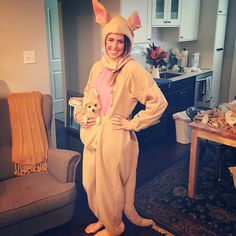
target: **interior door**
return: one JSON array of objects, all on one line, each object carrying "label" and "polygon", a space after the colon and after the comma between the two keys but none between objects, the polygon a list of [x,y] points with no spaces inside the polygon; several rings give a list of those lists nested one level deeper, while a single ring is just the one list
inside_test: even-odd
[{"label": "interior door", "polygon": [[62,72],[61,52],[60,45],[60,32],[59,28],[58,5],[58,0],[45,0],[45,6],[46,24],[47,30],[48,52],[49,61],[50,81],[51,93],[53,100],[53,109],[54,113],[57,113],[64,112],[64,98],[65,100]]}]

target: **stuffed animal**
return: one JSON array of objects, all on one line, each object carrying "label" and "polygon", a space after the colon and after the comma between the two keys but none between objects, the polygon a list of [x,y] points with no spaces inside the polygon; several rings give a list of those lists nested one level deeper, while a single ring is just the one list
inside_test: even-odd
[{"label": "stuffed animal", "polygon": [[75,120],[75,121],[79,123],[79,119],[82,117],[85,124],[87,123],[89,118],[96,118],[96,124],[99,124],[100,122],[100,113],[101,105],[99,99],[98,94],[95,88],[94,88],[89,91],[88,95],[87,95],[82,98],[75,97],[71,97],[68,102],[70,106],[74,107],[73,115]]}]

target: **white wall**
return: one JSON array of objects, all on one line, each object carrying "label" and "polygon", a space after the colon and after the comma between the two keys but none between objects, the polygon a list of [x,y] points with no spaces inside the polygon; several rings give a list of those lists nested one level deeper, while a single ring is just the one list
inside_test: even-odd
[{"label": "white wall", "polygon": [[[44,94],[51,94],[50,90],[49,72],[48,63],[47,42],[44,7],[44,0],[0,0],[0,97],[15,92],[20,92],[39,91]],[[23,59],[23,51],[27,51],[30,50],[35,50],[36,56],[36,64],[24,64]],[[54,146],[56,145],[55,128],[55,124],[53,119],[52,130],[52,142]]]},{"label": "white wall", "polygon": [[[67,89],[83,93],[84,88],[87,82],[90,70],[95,61],[99,60],[101,57],[101,37],[100,26],[95,22],[95,18],[94,13],[92,7],[92,1],[84,0],[71,0],[69,1],[62,1],[62,21],[64,42],[65,64],[65,73],[66,77]],[[116,15],[119,10],[119,0],[105,0],[101,1],[108,10],[111,15]]]},{"label": "white wall", "polygon": [[[50,94],[50,88],[48,66],[48,59],[45,22],[44,5],[44,0],[0,0],[0,56],[0,81],[4,82],[10,92],[17,92],[37,90],[43,93]],[[29,50],[35,50],[36,54],[36,64],[23,64],[23,51],[27,51]]]},{"label": "white wall", "polygon": [[91,1],[84,1],[73,0],[69,1],[62,1],[62,20],[64,43],[65,69],[67,88],[69,90],[80,92],[82,92],[88,78],[89,71],[93,63],[94,63],[93,58],[93,27],[91,7]]}]

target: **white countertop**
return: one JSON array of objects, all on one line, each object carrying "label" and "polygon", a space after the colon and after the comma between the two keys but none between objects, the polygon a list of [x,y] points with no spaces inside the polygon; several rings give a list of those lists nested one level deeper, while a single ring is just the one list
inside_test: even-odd
[{"label": "white countertop", "polygon": [[[180,75],[172,78],[168,78],[168,80],[173,81],[173,82],[176,81],[184,79],[191,77],[196,76],[207,73],[212,72],[212,70],[210,69],[201,69],[201,71],[193,72],[180,72],[166,71],[160,72],[160,74],[163,73],[167,72],[170,73],[180,73]],[[154,78],[158,80],[160,78]]]}]

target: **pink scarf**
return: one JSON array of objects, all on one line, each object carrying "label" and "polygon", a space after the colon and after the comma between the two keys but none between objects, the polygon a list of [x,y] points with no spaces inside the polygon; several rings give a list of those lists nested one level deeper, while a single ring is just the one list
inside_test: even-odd
[{"label": "pink scarf", "polygon": [[94,83],[94,87],[97,91],[99,95],[99,97],[102,107],[101,112],[100,110],[102,116],[106,115],[107,112],[110,107],[111,107],[112,103],[112,86],[114,81],[113,74],[114,76],[114,72],[111,70],[105,67],[99,74]]},{"label": "pink scarf", "polygon": [[129,61],[132,60],[132,59],[129,53],[125,55],[122,57],[115,59],[110,58],[105,52],[101,60],[101,61],[104,66],[104,67],[101,71],[98,76],[95,80],[93,85],[96,90],[97,90],[102,107],[101,111],[101,115],[106,115],[108,111],[112,104],[112,87],[117,74],[122,67]]}]

